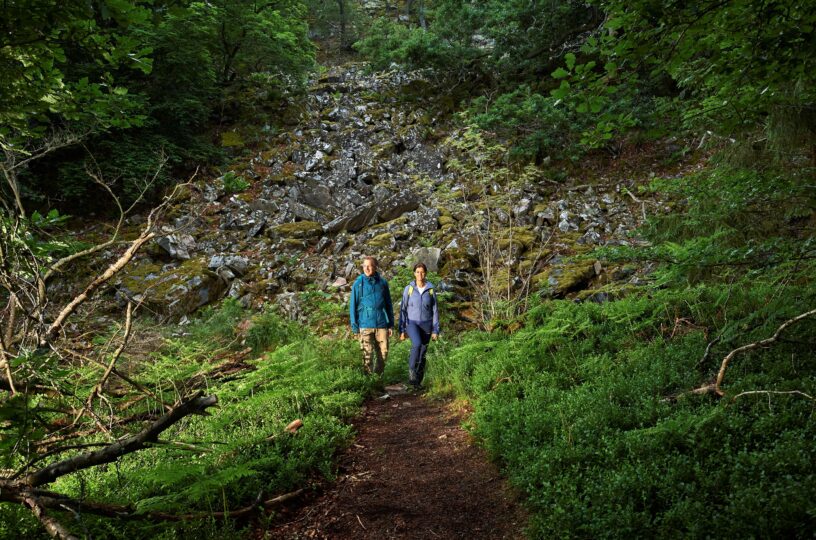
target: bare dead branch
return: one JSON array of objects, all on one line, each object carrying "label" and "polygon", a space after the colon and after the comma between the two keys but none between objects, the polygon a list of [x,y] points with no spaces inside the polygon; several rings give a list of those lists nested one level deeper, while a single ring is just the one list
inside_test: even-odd
[{"label": "bare dead branch", "polygon": [[100,379],[94,387],[86,400],[84,408],[74,420],[75,425],[86,410],[91,411],[94,399],[102,394],[105,385],[117,362],[128,343],[130,338],[132,326],[133,302],[128,302],[126,310],[126,316],[122,340],[119,346],[114,353],[105,371]]},{"label": "bare dead branch", "polygon": [[709,356],[711,349],[715,344],[721,340],[721,336],[719,336],[708,343],[705,352],[703,356],[696,365],[700,366],[705,363]]},{"label": "bare dead branch", "polygon": [[16,325],[16,318],[18,310],[18,302],[16,294],[12,292],[9,296],[7,307],[8,318],[5,323],[6,325],[5,331],[0,340],[2,340],[2,344],[7,348],[11,346],[12,339],[14,334],[14,330]]},{"label": "bare dead branch", "polygon": [[22,467],[9,478],[12,480],[18,478],[27,470],[42,460],[57,454],[73,450],[95,447],[106,446],[110,443],[87,443],[85,444],[73,445],[57,448],[49,451],[30,460],[27,464]]},{"label": "bare dead branch", "polygon": [[50,325],[40,341],[41,346],[55,337],[68,317],[76,310],[78,306],[85,302],[96,289],[109,280],[126,266],[141,247],[156,236],[154,229],[155,222],[162,214],[176,197],[180,190],[188,186],[190,182],[176,185],[171,194],[165,198],[161,204],[152,210],[147,218],[147,222],[140,235],[132,242],[130,246],[120,258],[109,266],[107,270],[93,280],[86,289],[69,302],[60,312],[56,318]]},{"label": "bare dead branch", "polygon": [[44,527],[49,534],[54,538],[62,540],[77,540],[79,538],[73,535],[57,520],[46,514],[45,509],[37,498],[32,495],[27,495],[22,498],[22,502],[31,509],[34,514]]},{"label": "bare dead branch", "polygon": [[714,392],[721,396],[725,394],[721,391],[721,387],[729,362],[738,354],[747,351],[768,346],[777,341],[783,331],[792,325],[802,320],[811,316],[816,315],[816,308],[788,320],[778,327],[774,334],[769,338],[748,344],[731,351],[723,360],[714,385]]},{"label": "bare dead branch", "polygon": [[[133,387],[145,397],[153,398],[167,410],[172,410],[173,406],[165,402],[161,399],[151,390],[123,373],[114,366],[110,372]],[[94,358],[89,357],[71,349],[63,348],[64,351],[68,354],[84,361],[96,364],[102,367],[106,367],[104,363]]]},{"label": "bare dead branch", "polygon": [[14,334],[14,327],[17,314],[17,297],[12,293],[8,303],[8,319],[6,322],[6,330],[0,337],[0,366],[6,374],[6,381],[8,384],[8,388],[12,396],[18,393],[14,385],[14,378],[11,372],[11,364],[9,364],[9,359],[12,355],[6,349],[9,345]]},{"label": "bare dead branch", "polygon": [[87,300],[92,293],[116,274],[128,264],[138,250],[147,242],[157,235],[148,226],[137,239],[132,242],[130,246],[120,258],[108,267],[108,269],[92,281],[83,292],[78,295],[65,306],[48,328],[41,341],[41,345],[45,345],[49,340],[54,338],[61,328],[65,321],[76,309],[80,305]]},{"label": "bare dead branch", "polygon": [[281,505],[301,495],[305,491],[303,488],[265,500],[260,495],[251,505],[231,511],[176,514],[165,512],[150,511],[137,513],[133,506],[98,503],[89,501],[78,501],[53,492],[36,491],[38,500],[43,507],[64,510],[69,509],[102,516],[128,520],[129,519],[149,519],[167,521],[187,521],[214,518],[219,519],[239,519],[244,518],[261,508],[268,510]]},{"label": "bare dead branch", "polygon": [[804,392],[798,390],[786,391],[753,390],[755,391],[748,391],[742,392],[736,395],[732,399],[734,402],[737,398],[748,395],[765,394],[769,396],[773,394],[784,395],[799,395],[811,400],[812,401],[816,401],[816,398]]},{"label": "bare dead branch", "polygon": [[193,414],[206,414],[206,409],[216,404],[217,400],[216,396],[203,396],[203,392],[200,391],[189,399],[180,404],[171,411],[160,418],[146,429],[134,435],[118,440],[102,450],[83,454],[50,465],[36,472],[25,477],[24,482],[27,486],[35,487],[52,482],[61,476],[97,465],[113,462],[122,456],[144,448],[146,443],[156,441],[161,433],[186,416]]}]

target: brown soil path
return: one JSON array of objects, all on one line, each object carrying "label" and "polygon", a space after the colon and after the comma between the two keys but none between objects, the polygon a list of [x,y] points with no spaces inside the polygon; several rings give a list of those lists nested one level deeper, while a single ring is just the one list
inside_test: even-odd
[{"label": "brown soil path", "polygon": [[354,445],[340,456],[337,481],[315,499],[303,501],[301,506],[285,510],[279,521],[266,531],[259,531],[259,537],[289,539],[315,538],[320,539],[522,539],[526,516],[494,466],[460,426],[461,418],[440,402],[400,392],[390,387],[391,399],[371,400],[354,423],[359,434]]}]

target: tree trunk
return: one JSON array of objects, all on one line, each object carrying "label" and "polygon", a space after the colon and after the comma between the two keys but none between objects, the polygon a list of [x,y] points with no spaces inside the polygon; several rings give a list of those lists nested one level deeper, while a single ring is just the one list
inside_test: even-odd
[{"label": "tree trunk", "polygon": [[347,44],[347,31],[346,26],[347,22],[346,20],[347,16],[346,9],[346,0],[337,0],[338,7],[340,16],[340,36],[341,48],[346,48]]},{"label": "tree trunk", "polygon": [[424,30],[427,30],[427,26],[425,16],[424,4],[424,0],[419,0],[418,9],[418,15],[420,27]]}]

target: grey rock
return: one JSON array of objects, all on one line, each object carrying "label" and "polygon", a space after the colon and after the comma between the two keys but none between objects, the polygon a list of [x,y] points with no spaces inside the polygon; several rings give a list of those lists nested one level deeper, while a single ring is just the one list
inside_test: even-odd
[{"label": "grey rock", "polygon": [[332,241],[329,237],[324,236],[320,238],[315,248],[316,253],[322,254],[325,249],[330,245]]},{"label": "grey rock", "polygon": [[287,318],[293,321],[297,321],[301,315],[301,306],[297,293],[291,292],[286,292],[278,295],[275,300],[275,303],[280,313]]},{"label": "grey rock", "polygon": [[117,291],[117,297],[130,300],[142,301],[151,311],[169,318],[178,319],[194,311],[200,307],[220,299],[226,289],[226,283],[217,274],[206,269],[197,260],[190,260],[178,267],[166,270],[148,280],[144,278],[140,279],[127,278]]},{"label": "grey rock", "polygon": [[348,246],[348,242],[349,242],[348,238],[344,235],[340,235],[335,238],[334,245],[332,251],[334,255],[338,254],[344,249]]},{"label": "grey rock", "polygon": [[226,295],[231,298],[237,299],[244,295],[246,288],[246,284],[240,280],[236,280],[231,283]]},{"label": "grey rock", "polygon": [[217,270],[223,268],[227,268],[239,275],[244,275],[248,269],[249,263],[248,259],[246,257],[237,255],[214,255],[210,260],[207,267],[212,270]]},{"label": "grey rock", "polygon": [[231,269],[225,266],[222,266],[215,271],[221,279],[228,283],[235,279],[236,275]]},{"label": "grey rock", "polygon": [[264,229],[266,225],[267,221],[265,217],[262,217],[253,225],[248,229],[246,234],[246,238],[249,239],[253,238],[259,235]]},{"label": "grey rock", "polygon": [[577,242],[581,244],[593,244],[597,245],[602,243],[602,239],[601,235],[597,232],[593,230],[588,230],[584,235],[579,238]]},{"label": "grey rock", "polygon": [[318,168],[322,167],[323,161],[326,156],[322,151],[318,150],[305,162],[304,167],[304,171],[311,171]]},{"label": "grey rock", "polygon": [[431,247],[422,247],[413,251],[412,258],[415,262],[423,262],[427,267],[429,272],[437,272],[439,269],[439,262],[443,251],[439,248]]},{"label": "grey rock", "polygon": [[531,205],[531,200],[528,198],[524,198],[519,200],[517,204],[513,206],[512,212],[513,216],[517,218],[524,216],[529,212]]},{"label": "grey rock", "polygon": [[554,212],[551,208],[547,208],[546,210],[537,214],[536,219],[536,225],[538,226],[547,225],[551,226],[555,224],[557,220]]},{"label": "grey rock", "polygon": [[196,243],[194,238],[188,234],[171,234],[157,239],[156,242],[164,251],[174,259],[187,260],[191,258],[191,254],[196,248]]},{"label": "grey rock", "polygon": [[324,214],[314,208],[296,202],[289,205],[292,215],[301,220],[308,221],[312,221],[320,223],[326,221]]}]

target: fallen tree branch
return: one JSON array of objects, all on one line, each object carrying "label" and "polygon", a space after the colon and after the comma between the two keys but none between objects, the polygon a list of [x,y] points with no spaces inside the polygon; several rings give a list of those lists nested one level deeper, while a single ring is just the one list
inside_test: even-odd
[{"label": "fallen tree branch", "polygon": [[786,321],[778,327],[774,334],[770,338],[745,345],[731,351],[723,360],[714,385],[714,392],[721,396],[725,394],[721,390],[722,381],[723,382],[726,370],[730,361],[739,353],[767,346],[777,341],[782,332],[793,324],[811,316],[816,315],[816,308],[807,312],[801,314]]},{"label": "fallen tree branch", "polygon": [[81,304],[98,288],[110,279],[128,264],[138,250],[147,242],[157,235],[147,227],[140,236],[132,242],[130,247],[126,251],[118,260],[109,266],[109,268],[90,283],[83,292],[78,295],[65,306],[48,328],[41,341],[41,345],[45,345],[49,341],[54,338],[66,320],[76,309]]},{"label": "fallen tree branch", "polygon": [[67,451],[88,448],[106,446],[110,443],[87,443],[85,444],[71,445],[50,450],[41,455],[39,455],[31,460],[9,478],[13,480],[19,477],[27,470],[37,463],[48,457]]},{"label": "fallen tree branch", "polygon": [[22,498],[23,503],[28,506],[50,535],[54,538],[62,540],[78,540],[78,537],[73,535],[57,520],[46,514],[45,509],[38,499],[31,495],[27,495]]},{"label": "fallen tree branch", "polygon": [[738,398],[746,395],[765,394],[769,395],[773,394],[784,395],[799,395],[816,402],[816,398],[804,392],[798,390],[786,391],[755,390],[753,391],[748,391],[742,392],[736,395],[732,399],[733,402]]},{"label": "fallen tree branch", "polygon": [[113,462],[122,456],[142,449],[148,443],[157,441],[160,434],[184,417],[193,414],[207,414],[205,409],[218,403],[215,395],[203,396],[203,392],[199,391],[192,397],[179,405],[156,421],[150,426],[137,434],[124,438],[113,443],[101,450],[83,454],[52,464],[23,478],[23,483],[28,486],[35,487],[50,483],[64,475],[98,465]]},{"label": "fallen tree branch", "polygon": [[714,339],[708,343],[704,354],[700,361],[696,364],[698,367],[705,363],[709,356],[711,349],[715,344],[721,340],[721,336],[719,336]]},{"label": "fallen tree branch", "polygon": [[96,397],[101,397],[104,386],[115,367],[116,363],[129,342],[132,326],[133,302],[128,302],[126,310],[126,314],[122,342],[114,353],[105,371],[100,379],[90,393],[85,403],[85,407],[78,414],[73,423],[76,424],[84,414],[85,410],[91,411],[93,406],[93,402]]},{"label": "fallen tree branch", "polygon": [[120,258],[109,266],[102,274],[98,276],[79,294],[70,301],[60,312],[55,319],[49,326],[40,340],[41,347],[55,337],[69,316],[76,310],[78,306],[85,302],[95,290],[108,281],[128,264],[140,248],[146,243],[158,235],[154,230],[155,223],[164,211],[175,198],[182,188],[186,188],[190,184],[188,182],[176,185],[172,193],[165,198],[161,204],[153,209],[148,216],[146,224],[141,233],[130,245],[130,246]]},{"label": "fallen tree branch", "polygon": [[[187,521],[212,518],[219,519],[238,519],[246,517],[260,508],[271,509],[295,498],[302,494],[306,490],[302,488],[297,490],[264,500],[259,496],[251,505],[231,511],[190,513],[184,514],[175,514],[167,512],[151,511],[143,511],[139,512],[131,505],[121,505],[75,500],[57,493],[35,490],[36,498],[42,508],[77,511],[101,516],[127,520],[138,519],[150,519],[166,521]],[[23,495],[18,498],[0,498],[11,502],[22,501]]]},{"label": "fallen tree branch", "polygon": [[0,340],[0,366],[3,370],[5,375],[5,381],[0,384],[0,388],[7,388],[13,397],[17,392],[14,382],[10,364],[7,358],[11,356],[6,350],[2,340]]}]

